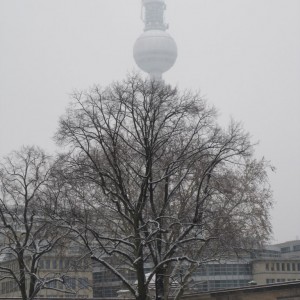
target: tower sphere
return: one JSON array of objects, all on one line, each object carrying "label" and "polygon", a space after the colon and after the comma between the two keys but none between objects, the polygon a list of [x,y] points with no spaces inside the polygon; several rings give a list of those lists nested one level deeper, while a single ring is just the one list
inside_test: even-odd
[{"label": "tower sphere", "polygon": [[174,64],[176,60],[177,56],[177,46],[174,40],[168,32],[161,30],[147,30],[136,40],[133,51],[134,58],[138,66],[144,71],[148,73],[153,77],[161,78],[161,74],[169,70]]}]

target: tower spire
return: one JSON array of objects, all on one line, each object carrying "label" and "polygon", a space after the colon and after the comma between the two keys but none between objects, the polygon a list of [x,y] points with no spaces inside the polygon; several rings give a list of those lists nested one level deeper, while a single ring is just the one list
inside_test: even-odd
[{"label": "tower spire", "polygon": [[162,78],[162,74],[170,69],[175,63],[177,56],[177,47],[175,41],[167,31],[168,27],[164,19],[164,12],[166,8],[165,1],[163,0],[142,0],[142,19],[145,25],[144,31],[135,43],[133,53],[136,64],[144,71],[149,74],[151,79],[159,80]]}]

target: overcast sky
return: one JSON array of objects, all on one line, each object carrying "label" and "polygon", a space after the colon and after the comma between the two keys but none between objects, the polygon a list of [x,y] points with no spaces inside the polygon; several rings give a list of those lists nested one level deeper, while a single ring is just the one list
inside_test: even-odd
[{"label": "overcast sky", "polygon": [[[275,243],[300,238],[300,89],[300,0],[166,0],[167,5],[166,18],[178,46],[178,59],[175,65],[164,77],[166,81],[183,89],[199,90],[204,97],[219,110],[221,123],[226,124],[231,117],[242,122],[254,141],[260,141],[256,156],[265,156],[278,170],[270,176],[274,192],[275,208],[271,211]],[[23,145],[36,144],[52,153],[56,148],[51,138],[56,129],[59,116],[63,114],[69,100],[69,94],[75,89],[85,89],[97,84],[105,86],[114,80],[121,79],[136,68],[132,55],[132,49],[135,39],[142,33],[143,25],[140,19],[141,0],[0,0],[0,157]]]}]

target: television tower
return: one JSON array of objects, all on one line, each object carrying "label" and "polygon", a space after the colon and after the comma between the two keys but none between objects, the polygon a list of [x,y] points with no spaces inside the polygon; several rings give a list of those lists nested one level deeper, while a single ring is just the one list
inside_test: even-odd
[{"label": "television tower", "polygon": [[162,74],[170,69],[175,63],[177,56],[177,47],[175,41],[167,31],[168,26],[165,22],[164,17],[164,11],[166,8],[165,0],[142,0],[142,19],[145,25],[144,31],[136,41],[133,50],[134,59],[139,68],[149,74],[151,79],[160,80],[162,79]]}]

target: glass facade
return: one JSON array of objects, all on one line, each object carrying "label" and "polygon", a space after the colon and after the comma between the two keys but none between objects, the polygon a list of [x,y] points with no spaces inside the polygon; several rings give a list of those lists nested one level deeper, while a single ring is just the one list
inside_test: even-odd
[{"label": "glass facade", "polygon": [[235,288],[240,287],[249,286],[249,279],[245,280],[236,280],[229,279],[225,280],[208,280],[204,282],[200,282],[199,285],[198,283],[194,290],[198,292],[204,292],[221,289]]},{"label": "glass facade", "polygon": [[199,267],[197,271],[195,272],[195,276],[209,276],[230,275],[251,275],[251,268],[250,264],[227,264],[223,263],[225,264],[210,264],[203,266]]},{"label": "glass facade", "polygon": [[252,273],[250,264],[245,262],[237,263],[229,263],[218,263],[203,265],[197,269],[193,276],[193,286],[190,287],[192,291],[199,292],[204,292],[214,290],[230,288],[247,286],[252,279]]}]

